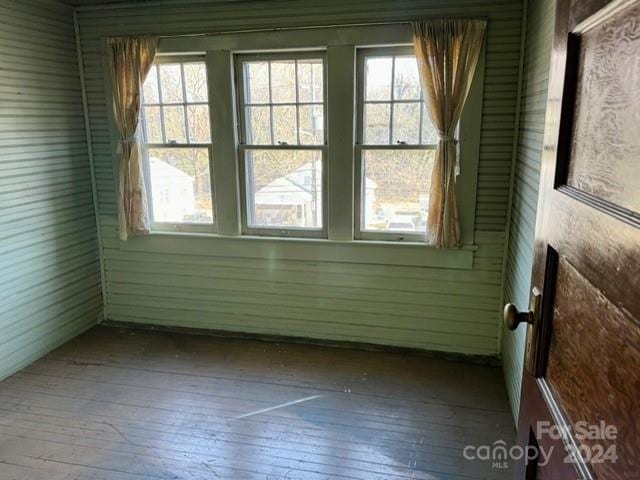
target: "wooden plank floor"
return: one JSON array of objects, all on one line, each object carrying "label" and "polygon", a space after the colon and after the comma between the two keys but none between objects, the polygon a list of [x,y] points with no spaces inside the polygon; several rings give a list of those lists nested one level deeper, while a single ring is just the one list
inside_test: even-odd
[{"label": "wooden plank floor", "polygon": [[337,348],[102,327],[97,327],[0,383],[0,479],[41,480],[123,480],[158,479],[309,480],[332,479],[385,480],[408,479],[511,479],[511,469],[493,469],[490,461],[465,461],[462,449],[467,445],[490,445],[501,439],[512,444],[515,436],[500,369],[405,354],[372,352]]}]

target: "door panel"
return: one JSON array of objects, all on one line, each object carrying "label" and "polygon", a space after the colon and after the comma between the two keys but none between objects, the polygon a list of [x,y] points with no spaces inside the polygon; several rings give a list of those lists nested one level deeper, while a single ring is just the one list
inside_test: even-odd
[{"label": "door panel", "polygon": [[640,114],[634,102],[640,95],[640,3],[623,9],[588,26],[586,31],[580,31],[574,52],[568,51],[569,56],[575,55],[576,70],[575,79],[575,101],[571,151],[568,172],[567,184],[577,189],[619,206],[636,212],[640,211],[640,140],[639,134]]},{"label": "door panel", "polygon": [[[640,330],[633,324],[633,319],[610,302],[607,298],[564,259],[560,258],[559,262],[552,322],[553,326],[549,350],[546,378],[558,402],[563,408],[569,423],[599,426],[602,422],[616,428],[616,434],[611,429],[612,438],[590,439],[578,434],[577,444],[588,448],[583,451],[598,455],[601,449],[603,455],[613,445],[617,457],[616,468],[630,473],[635,465],[634,451],[640,443],[640,433],[637,420],[640,416],[640,403],[637,396],[640,391],[640,368],[619,368],[622,364],[631,367],[640,365]],[[594,471],[600,478],[616,478],[613,472],[609,472],[612,462],[592,462]],[[599,312],[597,316],[589,315],[595,311]]]}]

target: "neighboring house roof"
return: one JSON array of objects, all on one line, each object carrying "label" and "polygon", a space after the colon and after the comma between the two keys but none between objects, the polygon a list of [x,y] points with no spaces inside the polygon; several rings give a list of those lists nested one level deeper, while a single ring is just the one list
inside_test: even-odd
[{"label": "neighboring house roof", "polygon": [[376,189],[377,187],[377,182],[367,177],[365,177],[365,187],[367,190],[370,189]]},{"label": "neighboring house roof", "polygon": [[[258,190],[255,195],[255,203],[265,205],[303,205],[309,202],[313,197],[312,183],[308,180],[313,168],[312,163],[306,163],[285,176],[277,178]],[[316,165],[316,174],[319,178],[321,174],[321,167],[319,161]]]},{"label": "neighboring house roof", "polygon": [[192,181],[193,177],[181,170],[155,157],[151,157],[150,160],[151,168],[153,171],[153,179],[180,180],[187,180]]},{"label": "neighboring house roof", "polygon": [[[258,190],[255,195],[255,203],[265,205],[303,205],[309,202],[314,194],[311,182],[308,181],[308,176],[312,171],[313,167],[311,163],[306,163],[285,176],[277,178]],[[374,189],[378,186],[375,181],[367,178],[366,183],[366,189]],[[316,178],[322,178],[321,165],[318,161],[315,165],[316,171]]]}]

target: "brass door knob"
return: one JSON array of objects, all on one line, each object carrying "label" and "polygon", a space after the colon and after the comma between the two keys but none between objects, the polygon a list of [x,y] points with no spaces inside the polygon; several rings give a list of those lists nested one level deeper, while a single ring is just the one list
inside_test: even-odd
[{"label": "brass door knob", "polygon": [[525,323],[532,324],[534,319],[534,313],[531,311],[523,312],[519,312],[515,305],[509,303],[505,305],[503,315],[505,326],[510,330],[515,330],[520,323]]}]

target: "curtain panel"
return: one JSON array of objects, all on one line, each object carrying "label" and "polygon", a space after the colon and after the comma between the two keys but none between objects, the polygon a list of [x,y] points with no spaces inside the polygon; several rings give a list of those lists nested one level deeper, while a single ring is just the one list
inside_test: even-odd
[{"label": "curtain panel", "polygon": [[118,173],[118,204],[120,237],[123,241],[132,236],[148,234],[150,225],[148,205],[142,165],[140,147],[136,137],[141,99],[141,89],[155,57],[158,41],[158,37],[114,37],[108,39],[108,51],[111,69],[114,117],[120,137],[120,142],[118,150],[120,155]]},{"label": "curtain panel", "polygon": [[413,22],[413,38],[423,92],[432,121],[439,133],[439,141],[436,149],[430,190],[427,232],[427,241],[437,247],[457,247],[460,243],[460,235],[455,190],[457,155],[457,141],[455,135],[460,116],[469,92],[483,42],[487,22],[480,20],[458,19],[435,19]]}]

